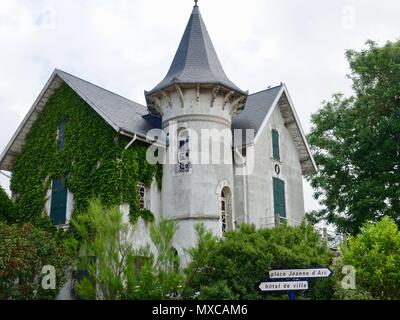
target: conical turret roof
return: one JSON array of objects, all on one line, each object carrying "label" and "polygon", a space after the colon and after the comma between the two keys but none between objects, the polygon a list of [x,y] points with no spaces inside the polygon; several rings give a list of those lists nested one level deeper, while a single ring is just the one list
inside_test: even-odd
[{"label": "conical turret roof", "polygon": [[243,94],[246,94],[234,84],[226,75],[222,67],[210,37],[200,13],[199,7],[195,5],[175,56],[170,68],[166,76],[154,89],[147,93],[148,96],[175,84],[218,84]]}]

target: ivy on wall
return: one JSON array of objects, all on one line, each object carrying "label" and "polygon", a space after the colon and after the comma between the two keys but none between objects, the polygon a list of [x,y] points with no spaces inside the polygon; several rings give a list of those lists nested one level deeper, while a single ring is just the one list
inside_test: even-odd
[{"label": "ivy on wall", "polygon": [[[142,182],[146,187],[150,186],[154,176],[161,187],[162,168],[158,165],[150,165],[146,160],[147,145],[136,141],[128,150],[124,149],[131,139],[120,135],[110,126],[67,85],[63,84],[49,99],[45,108],[33,125],[28,135],[24,146],[14,165],[11,183],[11,189],[17,196],[16,205],[17,215],[21,221],[36,221],[43,218],[43,211],[46,200],[46,193],[51,187],[51,181],[55,178],[66,178],[66,186],[74,196],[74,213],[86,212],[90,199],[98,198],[107,206],[118,205],[124,203],[130,204],[131,222],[141,216],[147,221],[155,219],[149,210],[140,210],[139,203],[138,183]],[[57,142],[57,130],[61,122],[64,122],[65,147],[60,151]]]}]

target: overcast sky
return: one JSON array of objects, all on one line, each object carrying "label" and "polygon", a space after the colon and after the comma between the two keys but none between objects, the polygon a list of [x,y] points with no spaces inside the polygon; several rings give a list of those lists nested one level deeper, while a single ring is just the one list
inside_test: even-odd
[{"label": "overcast sky", "polygon": [[[165,76],[179,43],[193,6],[193,0],[84,0],[1,0],[0,11],[0,147],[1,153],[54,69],[59,68],[120,94],[144,105],[144,89],[150,90]],[[400,0],[333,0],[329,1],[313,0],[199,0],[199,6],[217,52],[228,77],[240,87],[251,92],[262,90],[271,85],[286,83],[305,131],[310,132],[310,115],[319,109],[323,100],[329,99],[332,94],[339,91],[351,95],[351,84],[345,76],[349,70],[344,54],[346,49],[361,49],[368,38],[382,44],[389,40],[398,40],[400,36]],[[310,187],[305,184],[305,199],[306,211],[319,206],[313,199]],[[0,175],[0,183],[7,188],[7,180]]]}]

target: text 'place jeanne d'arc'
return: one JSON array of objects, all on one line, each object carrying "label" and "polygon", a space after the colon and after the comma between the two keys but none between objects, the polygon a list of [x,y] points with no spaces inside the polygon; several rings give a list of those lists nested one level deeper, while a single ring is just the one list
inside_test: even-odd
[{"label": "text 'place jeanne d'arc'", "polygon": [[271,279],[280,279],[301,278],[325,278],[330,276],[332,272],[329,268],[316,268],[314,269],[299,269],[277,270],[273,270],[269,271],[269,275]]}]

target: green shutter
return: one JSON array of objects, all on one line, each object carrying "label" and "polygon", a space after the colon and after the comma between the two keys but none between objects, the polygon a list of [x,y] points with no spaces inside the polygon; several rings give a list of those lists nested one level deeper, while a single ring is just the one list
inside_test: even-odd
[{"label": "green shutter", "polygon": [[273,154],[273,158],[279,160],[280,160],[280,152],[279,139],[279,135],[278,131],[274,129],[273,131],[272,129],[272,138]]},{"label": "green shutter", "polygon": [[54,225],[61,225],[66,223],[66,217],[67,195],[68,193],[65,187],[65,179],[54,179],[52,182],[52,193],[51,200],[50,219]]},{"label": "green shutter", "polygon": [[[277,178],[273,178],[273,183],[274,203],[274,208],[275,214],[281,216],[279,217],[285,218],[286,216],[285,194],[285,182]],[[287,220],[285,220],[285,219],[281,219],[281,223]]]}]

